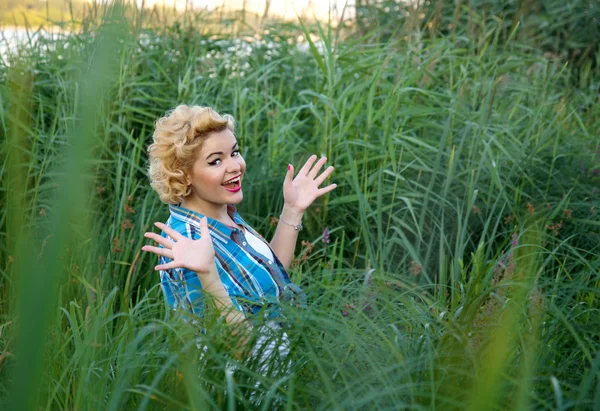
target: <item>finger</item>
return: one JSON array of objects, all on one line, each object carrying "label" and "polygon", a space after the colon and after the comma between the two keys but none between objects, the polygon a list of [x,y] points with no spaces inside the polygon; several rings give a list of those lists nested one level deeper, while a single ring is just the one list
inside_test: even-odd
[{"label": "finger", "polygon": [[164,224],[159,222],[154,222],[155,226],[159,228],[168,235],[175,240],[178,241],[184,238],[184,236],[171,228]]},{"label": "finger", "polygon": [[200,238],[204,238],[206,236],[210,236],[208,225],[207,217],[205,216],[201,218],[200,225]]},{"label": "finger", "polygon": [[334,170],[334,168],[333,166],[329,166],[320,176],[315,179],[315,183],[317,184],[317,187],[323,183],[329,176]]},{"label": "finger", "polygon": [[154,240],[157,243],[169,249],[171,249],[174,243],[174,242],[158,234],[151,232],[145,232],[144,237]]},{"label": "finger", "polygon": [[308,177],[312,179],[314,179],[325,163],[326,163],[327,159],[326,157],[321,157],[321,158],[310,171],[308,174]]},{"label": "finger", "polygon": [[290,164],[288,164],[288,170],[286,174],[284,183],[290,183],[293,181],[294,171],[294,167]]},{"label": "finger", "polygon": [[154,269],[158,271],[165,270],[173,269],[177,268],[181,268],[181,265],[174,261],[172,261],[168,263],[155,266]]},{"label": "finger", "polygon": [[156,247],[154,246],[146,245],[142,247],[143,252],[144,251],[151,252],[160,256],[166,257],[170,259],[173,259],[173,251],[165,248]]},{"label": "finger", "polygon": [[316,160],[317,156],[315,155],[311,155],[307,161],[301,169],[298,174],[308,175],[308,172]]},{"label": "finger", "polygon": [[317,195],[317,197],[321,196],[331,191],[337,187],[337,184],[332,184],[324,188],[318,190]]}]

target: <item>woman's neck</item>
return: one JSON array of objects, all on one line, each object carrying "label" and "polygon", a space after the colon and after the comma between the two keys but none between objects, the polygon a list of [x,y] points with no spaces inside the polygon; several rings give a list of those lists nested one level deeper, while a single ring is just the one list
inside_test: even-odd
[{"label": "woman's neck", "polygon": [[229,215],[227,211],[227,205],[222,205],[210,204],[196,201],[190,196],[183,200],[180,206],[192,211],[199,213],[205,216],[218,221],[229,226],[236,224]]}]

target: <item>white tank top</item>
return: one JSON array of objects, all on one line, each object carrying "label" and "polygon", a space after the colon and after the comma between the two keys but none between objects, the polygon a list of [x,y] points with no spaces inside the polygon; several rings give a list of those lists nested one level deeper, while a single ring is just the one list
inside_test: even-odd
[{"label": "white tank top", "polygon": [[262,255],[269,260],[274,260],[273,254],[270,249],[261,239],[257,237],[248,230],[244,230],[246,239],[249,244],[254,250]]}]

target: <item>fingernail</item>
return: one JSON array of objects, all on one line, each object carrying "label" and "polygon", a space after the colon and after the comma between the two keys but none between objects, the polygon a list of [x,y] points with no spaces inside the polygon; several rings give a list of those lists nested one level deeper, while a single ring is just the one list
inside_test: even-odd
[{"label": "fingernail", "polygon": [[291,164],[288,164],[288,171],[291,170]]}]

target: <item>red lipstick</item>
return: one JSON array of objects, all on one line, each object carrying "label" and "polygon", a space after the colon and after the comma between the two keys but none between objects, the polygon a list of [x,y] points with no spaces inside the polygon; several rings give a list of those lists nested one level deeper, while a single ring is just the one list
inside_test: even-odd
[{"label": "red lipstick", "polygon": [[[240,175],[233,179],[228,181],[233,181],[233,182],[223,186],[226,190],[233,193],[238,192],[241,188],[242,175],[240,173]],[[230,187],[226,186],[229,185]]]},{"label": "red lipstick", "polygon": [[240,191],[241,189],[241,181],[237,188],[230,189],[226,187],[224,187],[227,191],[235,193],[236,192]]}]

